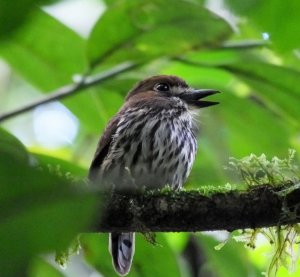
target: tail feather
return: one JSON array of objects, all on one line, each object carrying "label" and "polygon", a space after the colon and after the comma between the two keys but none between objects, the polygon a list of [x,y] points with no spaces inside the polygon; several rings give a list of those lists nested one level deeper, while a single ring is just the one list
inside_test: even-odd
[{"label": "tail feather", "polygon": [[117,273],[121,275],[122,276],[126,275],[129,271],[131,266],[134,253],[135,249],[135,233],[110,233],[109,240],[109,250],[112,256],[113,265]]}]

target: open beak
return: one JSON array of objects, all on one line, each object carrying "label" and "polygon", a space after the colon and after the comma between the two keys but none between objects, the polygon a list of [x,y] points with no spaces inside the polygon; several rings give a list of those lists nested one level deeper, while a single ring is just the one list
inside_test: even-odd
[{"label": "open beak", "polygon": [[207,101],[200,100],[206,97],[214,94],[219,93],[219,91],[212,89],[203,89],[195,90],[197,89],[192,89],[178,96],[188,104],[199,108],[202,108],[214,105],[219,104],[219,102]]}]

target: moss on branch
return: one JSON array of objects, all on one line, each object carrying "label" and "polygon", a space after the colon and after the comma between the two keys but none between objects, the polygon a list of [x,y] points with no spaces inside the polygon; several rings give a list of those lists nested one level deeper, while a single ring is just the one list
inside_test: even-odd
[{"label": "moss on branch", "polygon": [[[103,207],[101,219],[95,225],[93,231],[102,232],[119,231],[154,232],[169,232],[227,230],[230,231],[238,229],[255,228],[275,226],[289,224],[294,224],[300,222],[300,189],[298,185],[289,181],[280,185],[273,186],[267,184],[254,187],[245,191],[232,190],[225,192],[216,192],[209,195],[204,195],[198,191],[158,191],[141,194],[114,194],[108,197],[102,198]],[[103,202],[103,198],[108,200]]]}]

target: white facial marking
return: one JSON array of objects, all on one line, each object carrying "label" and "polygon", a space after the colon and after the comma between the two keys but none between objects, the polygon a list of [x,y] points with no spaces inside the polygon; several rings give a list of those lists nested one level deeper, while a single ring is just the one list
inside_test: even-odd
[{"label": "white facial marking", "polygon": [[170,90],[173,95],[177,95],[185,92],[189,90],[189,88],[180,86],[172,86]]}]

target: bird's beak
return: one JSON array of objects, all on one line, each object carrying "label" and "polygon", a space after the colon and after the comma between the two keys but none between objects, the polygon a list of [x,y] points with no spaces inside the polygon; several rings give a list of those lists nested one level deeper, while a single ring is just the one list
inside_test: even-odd
[{"label": "bird's beak", "polygon": [[200,108],[202,108],[214,105],[219,104],[219,102],[207,101],[202,101],[201,99],[214,94],[219,93],[219,91],[212,89],[203,89],[195,90],[197,89],[192,89],[185,92],[178,96],[190,105]]}]

